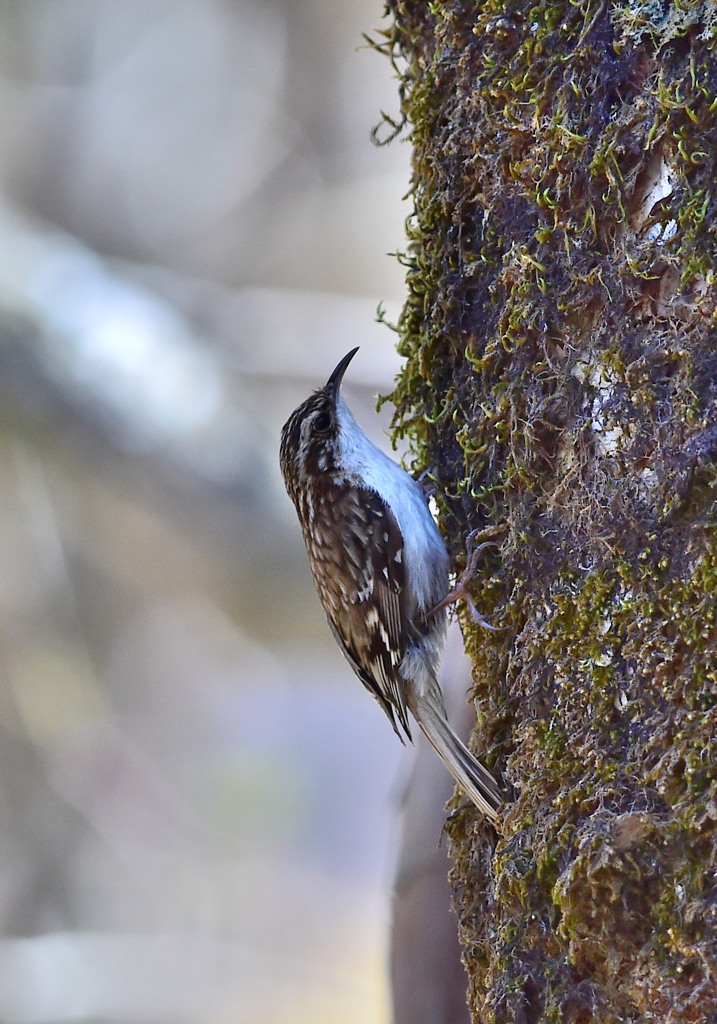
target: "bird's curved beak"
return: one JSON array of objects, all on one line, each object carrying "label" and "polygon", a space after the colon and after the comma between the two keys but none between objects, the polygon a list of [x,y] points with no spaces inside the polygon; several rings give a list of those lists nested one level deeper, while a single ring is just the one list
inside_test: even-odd
[{"label": "bird's curved beak", "polygon": [[332,397],[335,401],[338,396],[343,377],[349,364],[360,347],[355,347],[344,356],[338,364],[327,381],[326,390]]}]

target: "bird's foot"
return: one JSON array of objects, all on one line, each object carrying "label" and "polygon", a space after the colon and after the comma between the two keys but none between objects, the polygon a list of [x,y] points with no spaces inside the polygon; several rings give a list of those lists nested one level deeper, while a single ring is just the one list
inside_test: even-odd
[{"label": "bird's foot", "polygon": [[441,610],[461,600],[465,601],[469,609],[474,622],[489,631],[496,632],[501,632],[506,628],[495,626],[482,616],[475,604],[470,591],[470,587],[477,575],[477,566],[481,555],[487,548],[499,546],[496,541],[486,540],[474,547],[475,538],[479,531],[475,530],[469,535],[466,542],[467,557],[466,568],[450,592],[429,612],[427,617],[431,617]]},{"label": "bird's foot", "polygon": [[422,471],[415,481],[419,485],[427,503],[436,493],[438,489],[438,485],[431,475],[432,471],[429,467]]}]

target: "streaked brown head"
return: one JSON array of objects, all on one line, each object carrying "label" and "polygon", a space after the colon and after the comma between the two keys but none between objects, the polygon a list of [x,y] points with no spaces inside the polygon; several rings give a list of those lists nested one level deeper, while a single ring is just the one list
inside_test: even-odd
[{"label": "streaked brown head", "polygon": [[326,384],[311,395],[294,411],[282,428],[280,450],[280,466],[287,490],[296,506],[299,492],[306,487],[308,481],[318,478],[335,467],[338,454],[337,449],[339,434],[337,418],[337,401],[343,377],[348,366],[359,348],[354,348],[343,357],[330,376]]}]

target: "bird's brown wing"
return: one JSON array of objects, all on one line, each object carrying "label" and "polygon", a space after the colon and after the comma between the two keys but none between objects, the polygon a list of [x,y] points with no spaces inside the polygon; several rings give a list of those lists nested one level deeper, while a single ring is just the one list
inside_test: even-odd
[{"label": "bird's brown wing", "polygon": [[406,579],[403,538],[395,516],[376,492],[347,486],[331,489],[331,494],[317,500],[311,558],[316,585],[334,635],[355,672],[384,709],[398,735],[400,724],[407,737],[411,739],[403,682],[398,669],[406,650]]}]

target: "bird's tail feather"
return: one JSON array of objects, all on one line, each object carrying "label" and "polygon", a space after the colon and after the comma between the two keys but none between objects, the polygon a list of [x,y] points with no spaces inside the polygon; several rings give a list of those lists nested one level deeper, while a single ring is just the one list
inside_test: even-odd
[{"label": "bird's tail feather", "polygon": [[473,755],[454,732],[447,719],[441,702],[429,693],[413,698],[411,709],[421,729],[461,789],[467,794],[478,809],[494,822],[502,802],[501,790],[493,776]]}]

